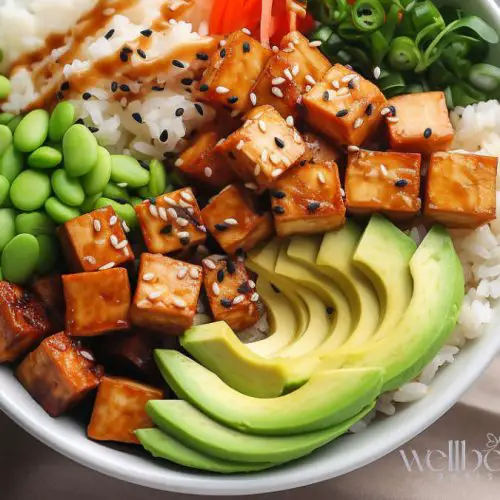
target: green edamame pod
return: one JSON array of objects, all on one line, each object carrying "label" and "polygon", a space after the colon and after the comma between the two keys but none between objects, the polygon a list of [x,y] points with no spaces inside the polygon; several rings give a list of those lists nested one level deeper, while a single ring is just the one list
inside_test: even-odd
[{"label": "green edamame pod", "polygon": [[48,112],[43,109],[38,109],[28,113],[21,121],[14,132],[14,145],[20,152],[31,152],[43,145],[48,136],[49,118]]},{"label": "green edamame pod", "polygon": [[2,112],[4,113],[0,113],[0,124],[5,125],[7,125],[15,116],[14,114],[6,112]]},{"label": "green edamame pod", "polygon": [[16,234],[15,223],[15,210],[4,208],[0,210],[0,252],[1,254],[8,242],[14,238]]},{"label": "green edamame pod", "polygon": [[0,75],[0,100],[6,99],[9,95],[11,91],[11,84],[8,78],[2,75]]},{"label": "green edamame pod", "polygon": [[51,197],[46,200],[44,207],[47,213],[56,224],[62,224],[80,216],[80,213],[78,209],[64,204],[55,197]]},{"label": "green edamame pod", "polygon": [[23,115],[19,115],[17,116],[16,116],[11,120],[7,123],[7,125],[13,134],[22,120],[23,119]]},{"label": "green edamame pod", "polygon": [[122,155],[111,155],[112,166],[111,173],[111,179],[117,183],[126,183],[131,188],[136,189],[141,187],[147,185],[150,179],[150,175],[148,171],[142,167],[136,159],[130,156]]},{"label": "green edamame pod", "polygon": [[150,162],[150,180],[148,185],[150,194],[155,197],[159,196],[165,192],[167,186],[168,180],[165,168],[163,164],[159,160],[155,159]]},{"label": "green edamame pod", "polygon": [[82,185],[87,195],[94,195],[102,192],[109,183],[111,176],[111,154],[104,148],[99,146],[98,151],[97,162],[90,172],[87,173],[82,179]]},{"label": "green edamame pod", "polygon": [[4,205],[5,202],[9,197],[10,184],[7,178],[1,175],[0,176],[0,207]]},{"label": "green edamame pod", "polygon": [[95,209],[103,208],[109,206],[113,208],[118,217],[125,221],[127,225],[131,228],[137,227],[137,220],[135,211],[131,204],[123,204],[111,199],[103,197],[99,199],[95,205]]},{"label": "green edamame pod", "polygon": [[80,210],[82,214],[88,213],[93,211],[96,203],[102,196],[102,193],[98,193],[96,194],[87,196],[84,201],[80,207]]},{"label": "green edamame pod", "polygon": [[32,211],[41,208],[51,193],[50,179],[45,173],[34,170],[27,170],[22,172],[15,178],[11,186],[10,193],[11,200],[14,206],[20,210],[27,211]]},{"label": "green edamame pod", "polygon": [[22,213],[18,215],[15,220],[15,225],[17,234],[23,234],[21,233],[31,234],[35,236],[44,235],[54,235],[56,231],[56,226],[50,217],[45,212],[32,212],[28,213]]},{"label": "green edamame pod", "polygon": [[85,199],[85,193],[80,181],[76,178],[71,178],[64,169],[58,169],[52,174],[51,181],[52,187],[55,194],[64,204],[77,207],[83,203]]},{"label": "green edamame pod", "polygon": [[98,159],[98,144],[96,139],[92,133],[83,125],[79,124],[75,124],[70,127],[64,135],[63,140],[63,147],[64,167],[70,177],[79,177],[89,173],[96,164]]},{"label": "green edamame pod", "polygon": [[6,280],[18,284],[24,284],[32,277],[37,265],[40,251],[39,244],[35,236],[27,234],[20,234],[11,239],[2,252],[1,261],[2,272]]},{"label": "green edamame pod", "polygon": [[57,104],[52,113],[49,120],[49,137],[51,141],[60,142],[67,131],[73,124],[75,120],[75,108],[71,103],[63,101]]},{"label": "green edamame pod", "polygon": [[126,188],[118,186],[116,183],[110,182],[105,187],[103,191],[103,196],[117,201],[121,203],[121,200],[128,202],[130,201],[130,196]]},{"label": "green edamame pod", "polygon": [[34,168],[46,169],[50,169],[55,167],[60,164],[62,160],[62,156],[61,152],[54,148],[47,146],[42,146],[30,154],[27,161],[29,167]]},{"label": "green edamame pod", "polygon": [[36,271],[42,274],[46,274],[54,269],[57,263],[59,256],[59,249],[58,240],[54,237],[47,235],[40,235],[36,237],[39,245],[39,255],[36,267]]},{"label": "green edamame pod", "polygon": [[12,183],[17,176],[21,173],[23,166],[23,157],[22,153],[16,150],[12,144],[4,153],[0,158],[0,174],[5,177]]},{"label": "green edamame pod", "polygon": [[0,125],[0,156],[3,155],[3,154],[12,143],[13,139],[13,136],[11,130],[5,125]]}]

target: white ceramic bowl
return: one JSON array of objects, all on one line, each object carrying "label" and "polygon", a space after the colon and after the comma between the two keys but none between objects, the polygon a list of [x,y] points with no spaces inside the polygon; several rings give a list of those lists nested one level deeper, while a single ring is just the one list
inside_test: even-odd
[{"label": "white ceramic bowl", "polygon": [[[500,304],[495,310],[493,323],[487,332],[480,338],[467,344],[458,355],[454,364],[443,369],[432,383],[429,393],[424,399],[412,404],[399,406],[395,416],[374,422],[364,432],[344,437],[318,451],[311,456],[282,467],[255,474],[227,476],[203,473],[177,467],[165,461],[149,459],[145,454],[123,447],[109,447],[87,440],[83,425],[67,417],[50,418],[19,384],[8,367],[0,365],[0,408],[23,428],[44,443],[66,456],[84,465],[113,477],[152,488],[177,492],[208,495],[239,495],[260,493],[290,489],[334,478],[369,464],[401,446],[428,427],[457,402],[460,397],[482,373],[500,349],[500,324]],[[456,5],[462,4],[467,11],[479,15],[500,30],[500,8],[494,0],[454,1]]]}]

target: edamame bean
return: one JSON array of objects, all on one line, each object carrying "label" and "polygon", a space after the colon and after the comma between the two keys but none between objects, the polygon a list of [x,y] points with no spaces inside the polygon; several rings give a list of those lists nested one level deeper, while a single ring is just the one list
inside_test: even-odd
[{"label": "edamame bean", "polygon": [[0,255],[8,243],[16,235],[15,222],[15,212],[11,209],[5,208],[0,210]]},{"label": "edamame bean", "polygon": [[150,162],[150,178],[148,186],[150,194],[155,197],[159,196],[164,193],[167,186],[167,175],[163,164],[159,160],[155,159]]},{"label": "edamame bean", "polygon": [[117,183],[126,183],[131,188],[135,189],[147,185],[150,179],[150,175],[148,171],[142,167],[136,159],[130,156],[122,155],[111,155],[112,166],[111,175],[112,180]]},{"label": "edamame bean", "polygon": [[15,116],[14,114],[6,112],[2,112],[4,113],[0,113],[0,124],[5,125],[7,125]]},{"label": "edamame bean", "polygon": [[8,122],[7,126],[8,126],[12,133],[14,133],[21,121],[22,121],[23,117],[22,115],[18,115]]},{"label": "edamame bean", "polygon": [[94,195],[90,195],[85,198],[85,200],[80,207],[81,214],[82,213],[88,213],[93,211],[96,203],[102,196],[102,193],[98,193]]},{"label": "edamame bean", "polygon": [[40,235],[36,237],[39,245],[39,255],[36,267],[36,271],[42,274],[46,274],[52,270],[53,270],[56,265],[59,255],[59,248],[57,239],[51,236],[45,235]]},{"label": "edamame bean", "polygon": [[131,203],[133,207],[135,207],[143,202],[143,199],[138,197],[133,196],[132,198],[131,196],[130,203]]},{"label": "edamame bean", "polygon": [[11,130],[5,125],[0,125],[0,157],[6,151],[8,147],[12,144],[13,138]]},{"label": "edamame bean", "polygon": [[35,271],[38,262],[40,250],[39,244],[35,236],[27,234],[20,234],[11,239],[4,249],[1,258],[1,265],[3,274],[5,279],[13,283],[22,284],[27,282]]},{"label": "edamame bean", "polygon": [[85,175],[82,179],[82,185],[87,195],[93,195],[102,192],[110,181],[111,173],[111,154],[104,148],[99,146],[98,151],[97,162],[90,172]]},{"label": "edamame bean", "polygon": [[137,220],[135,211],[131,204],[123,204],[115,201],[104,197],[99,199],[95,205],[95,209],[103,208],[109,206],[111,206],[119,217],[126,222],[127,225],[131,228],[137,227]]},{"label": "edamame bean", "polygon": [[63,140],[63,149],[64,165],[67,172],[70,177],[78,177],[89,173],[96,164],[98,159],[98,144],[96,139],[92,133],[83,125],[79,124],[75,124],[70,127],[64,135]]},{"label": "edamame bean", "polygon": [[23,166],[23,157],[22,153],[16,150],[12,144],[4,153],[0,158],[0,174],[7,178],[11,184],[17,176],[21,173]]},{"label": "edamame bean", "polygon": [[12,183],[10,191],[10,197],[14,206],[20,210],[27,211],[33,211],[42,207],[51,193],[51,184],[48,175],[42,172],[34,170],[25,170],[16,177]]},{"label": "edamame bean", "polygon": [[60,164],[62,160],[62,156],[61,152],[54,148],[47,146],[42,146],[30,154],[27,161],[28,165],[32,168],[50,169],[55,167]]},{"label": "edamame bean", "polygon": [[71,103],[63,101],[57,104],[52,113],[49,120],[49,137],[51,141],[60,142],[67,131],[73,124],[75,120],[75,108]]},{"label": "edamame bean", "polygon": [[31,152],[43,145],[48,136],[49,116],[48,112],[43,109],[38,109],[28,113],[21,121],[14,132],[14,145],[19,151],[26,152]]},{"label": "edamame bean", "polygon": [[126,202],[130,202],[130,196],[126,188],[119,186],[111,181],[104,189],[103,194],[104,197],[112,199],[121,202],[121,200],[125,200]]},{"label": "edamame bean", "polygon": [[54,223],[46,213],[42,212],[32,212],[28,213],[22,213],[18,215],[15,220],[15,226],[17,235],[22,233],[31,234],[35,236],[44,235],[54,235],[56,228]]},{"label": "edamame bean", "polygon": [[49,197],[46,201],[44,206],[47,213],[56,224],[62,224],[80,216],[79,209],[66,205],[54,197]]},{"label": "edamame bean", "polygon": [[1,175],[0,176],[0,207],[3,206],[3,205],[8,198],[9,194],[10,186],[10,184],[7,178]]},{"label": "edamame bean", "polygon": [[77,207],[83,203],[85,199],[85,193],[80,181],[76,178],[71,178],[64,169],[58,169],[52,174],[51,181],[52,187],[55,194],[60,201],[67,205]]},{"label": "edamame bean", "polygon": [[11,91],[11,84],[8,78],[2,75],[0,75],[0,100],[6,99],[9,95]]}]

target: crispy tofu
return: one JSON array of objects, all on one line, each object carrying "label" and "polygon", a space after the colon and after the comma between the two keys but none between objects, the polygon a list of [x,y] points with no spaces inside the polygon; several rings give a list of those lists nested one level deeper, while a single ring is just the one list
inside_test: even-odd
[{"label": "crispy tofu", "polygon": [[201,219],[200,210],[191,188],[187,187],[158,197],[153,202],[149,199],[135,207],[136,213],[146,246],[149,252],[164,254],[185,250],[204,242],[206,238],[206,229]]},{"label": "crispy tofu", "polygon": [[496,179],[498,158],[470,154],[442,153],[434,153],[431,157],[426,190],[424,213],[427,217],[449,227],[474,229],[495,219],[496,215]]},{"label": "crispy tofu", "polygon": [[336,161],[343,156],[342,151],[333,144],[332,141],[312,132],[309,131],[302,134],[306,147],[306,151],[300,160],[315,163],[319,163],[332,161]]},{"label": "crispy tofu", "polygon": [[66,333],[71,336],[95,336],[114,331],[127,329],[129,325],[128,315],[131,301],[131,293],[128,275],[126,270],[122,268],[116,268],[95,272],[63,275],[63,285],[66,307]]},{"label": "crispy tofu", "polygon": [[272,53],[269,49],[264,48],[260,43],[242,31],[236,31],[230,35],[223,45],[210,60],[210,64],[200,81],[199,92],[199,98],[216,105],[231,109],[236,113],[245,111],[250,105],[249,96],[252,88]]},{"label": "crispy tofu", "polygon": [[62,332],[45,339],[40,346],[28,355],[19,366],[16,372],[17,377],[30,394],[51,416],[56,417],[67,411],[78,403],[90,392],[98,386],[102,372],[101,368],[96,365],[92,353],[87,349],[82,348],[79,342],[69,338]]},{"label": "crispy tofu", "polygon": [[134,255],[121,224],[112,207],[108,206],[94,211],[71,220],[58,228],[58,233],[66,258],[71,270],[75,272],[83,272],[96,271],[105,265],[107,269],[111,265],[118,266],[134,260]]},{"label": "crispy tofu", "polygon": [[64,329],[65,305],[64,295],[61,275],[57,274],[42,277],[35,280],[31,286],[32,290],[43,303],[46,309],[53,327],[53,331],[61,331]]},{"label": "crispy tofu", "polygon": [[272,236],[274,231],[271,213],[258,213],[256,201],[249,192],[236,185],[231,185],[212,198],[209,203],[202,211],[202,215],[207,227],[216,240],[226,253],[233,255],[239,252],[246,252]]},{"label": "crispy tofu", "polygon": [[161,390],[125,378],[105,376],[102,379],[98,389],[90,423],[87,430],[89,438],[100,441],[110,441],[139,444],[139,442],[134,433],[137,429],[154,427],[153,422],[147,414],[145,408],[146,403],[150,400],[163,399],[163,394]]},{"label": "crispy tofu", "polygon": [[179,157],[175,164],[180,171],[194,181],[202,185],[220,189],[236,181],[237,177],[233,170],[229,167],[226,159],[216,153],[213,149],[221,138],[220,134],[215,130],[208,130],[197,135],[191,144]]},{"label": "crispy tofu", "polygon": [[276,230],[279,237],[286,237],[295,235],[320,233],[340,228],[345,222],[345,208],[342,196],[342,189],[337,165],[333,162],[326,162],[322,163],[306,163],[293,167],[275,182],[271,194],[273,213]]},{"label": "crispy tofu", "polygon": [[322,81],[317,83],[303,98],[303,103],[306,109],[306,121],[312,127],[317,129],[334,140],[339,145],[361,145],[378,130],[382,117],[381,112],[387,102],[381,91],[372,83],[346,67],[336,64],[325,76]]},{"label": "crispy tofu", "polygon": [[44,304],[38,297],[19,286],[5,281],[0,281],[0,363],[13,361],[37,343],[44,337],[52,332],[52,326]]},{"label": "crispy tofu", "polygon": [[192,325],[200,293],[203,276],[201,267],[160,255],[144,253],[141,258],[138,283],[131,309],[130,317],[134,325],[170,334],[181,334]]},{"label": "crispy tofu", "polygon": [[204,261],[204,285],[213,317],[215,321],[225,321],[234,331],[241,331],[254,325],[259,319],[259,296],[256,292],[254,283],[250,279],[243,262],[207,257]]},{"label": "crispy tofu", "polygon": [[390,111],[386,116],[389,133],[390,144],[392,149],[400,151],[424,153],[428,154],[439,151],[445,151],[449,150],[454,137],[454,130],[450,121],[444,92],[428,92],[417,94],[410,94],[395,97],[389,100]]},{"label": "crispy tofu", "polygon": [[305,153],[305,147],[303,139],[294,127],[289,125],[272,106],[266,105],[255,108],[247,114],[247,119],[243,126],[228,137],[224,142],[215,147],[218,152],[228,158],[230,166],[240,178],[251,186],[255,183],[255,189],[262,191],[267,188]]},{"label": "crispy tofu", "polygon": [[393,219],[400,219],[412,217],[420,211],[421,201],[419,197],[420,185],[420,177],[421,155],[414,153],[380,152],[361,150],[349,155],[345,184],[346,204],[349,211],[354,214],[369,214],[375,212],[381,212]]}]

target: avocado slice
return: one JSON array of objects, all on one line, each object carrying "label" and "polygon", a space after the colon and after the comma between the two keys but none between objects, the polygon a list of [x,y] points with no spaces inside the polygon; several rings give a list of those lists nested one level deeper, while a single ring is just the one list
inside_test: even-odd
[{"label": "avocado slice", "polygon": [[175,463],[186,467],[208,471],[228,474],[229,473],[238,473],[259,471],[278,465],[274,463],[242,463],[228,460],[218,459],[199,452],[184,445],[166,433],[158,429],[142,429],[135,431],[135,433],[142,446],[154,457],[168,460]]},{"label": "avocado slice", "polygon": [[360,412],[378,396],[384,371],[377,368],[362,368],[335,370],[314,373],[308,382],[294,392],[276,398],[260,399],[244,395],[228,386],[216,375],[196,362],[177,351],[169,350],[155,350],[155,358],[162,374],[166,381],[179,398],[185,399],[219,422],[246,433],[268,435],[289,435],[315,431],[331,427],[352,417]]},{"label": "avocado slice", "polygon": [[159,428],[185,445],[204,454],[220,459],[243,462],[260,463],[270,462],[277,463],[284,463],[304,456],[347,432],[349,428],[373,409],[374,404],[370,405],[355,416],[333,427],[318,431],[290,436],[262,436],[246,434],[218,423],[186,401],[178,400],[154,400],[147,402],[146,409],[147,413]]},{"label": "avocado slice", "polygon": [[455,327],[464,295],[464,279],[462,266],[456,254],[451,237],[442,226],[434,226],[417,249],[410,262],[410,267],[413,280],[413,294],[409,306],[400,322],[388,333],[349,355],[344,363],[344,367],[380,366],[385,368],[383,391],[393,390],[415,377],[432,360]]}]

